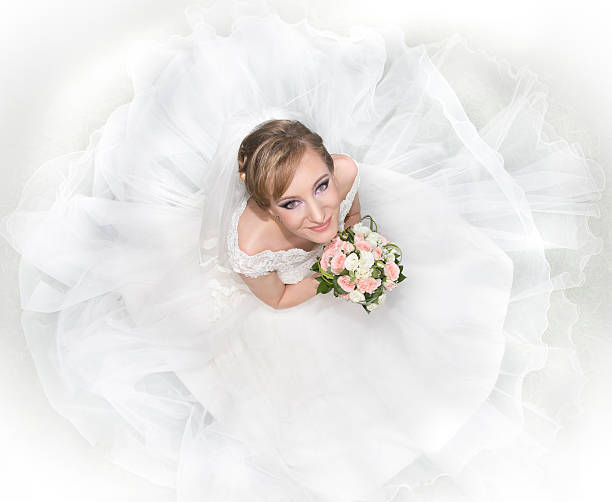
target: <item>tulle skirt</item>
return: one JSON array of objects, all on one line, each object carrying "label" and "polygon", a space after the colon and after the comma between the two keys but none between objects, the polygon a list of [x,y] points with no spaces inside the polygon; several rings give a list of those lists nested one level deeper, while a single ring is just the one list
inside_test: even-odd
[{"label": "tulle skirt", "polygon": [[[542,456],[554,443],[565,413],[578,404],[584,379],[570,335],[578,313],[562,292],[583,284],[586,263],[603,245],[589,229],[588,218],[599,216],[598,200],[606,182],[601,167],[559,135],[546,120],[548,90],[535,74],[472,49],[460,34],[435,43],[406,47],[400,28],[355,27],[346,37],[312,27],[308,22],[288,23],[262,5],[230,4],[185,9],[193,33],[161,43],[143,43],[129,58],[134,98],[114,111],[102,128],[94,132],[86,149],[49,160],[27,181],[18,207],[2,219],[1,233],[22,256],[19,273],[23,329],[42,384],[52,406],[114,462],[158,485],[176,488],[178,501],[322,501],[510,500],[535,494]],[[199,265],[198,252],[203,204],[215,202],[213,160],[227,125],[240,117],[283,118],[284,111],[322,135],[329,152],[348,152],[360,165],[362,214],[372,214],[384,234],[402,247],[405,281],[389,294],[387,302],[373,314],[331,295],[319,295],[289,310],[274,310],[255,298],[236,273],[219,263]],[[234,19],[230,35],[217,35],[210,21],[225,11]],[[565,307],[551,331],[547,314],[555,291]]]}]

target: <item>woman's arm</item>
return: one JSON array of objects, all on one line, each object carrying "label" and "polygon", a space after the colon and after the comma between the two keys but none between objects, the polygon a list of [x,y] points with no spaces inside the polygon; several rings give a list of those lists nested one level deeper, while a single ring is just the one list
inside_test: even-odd
[{"label": "woman's arm", "polygon": [[344,227],[345,229],[351,226],[360,221],[361,217],[360,211],[361,211],[359,196],[356,192],[353,203],[344,221]]},{"label": "woman's arm", "polygon": [[315,277],[321,274],[315,273],[311,274],[296,284],[283,284],[275,271],[270,273],[256,278],[251,278],[241,274],[240,275],[251,291],[261,300],[265,303],[276,309],[283,309],[295,306],[311,298],[316,295],[316,291],[319,284]]},{"label": "woman's arm", "polygon": [[[270,273],[256,278],[251,278],[241,274],[240,275],[249,288],[260,300],[276,309],[281,309],[293,307],[315,296],[319,284],[315,277],[319,276],[319,273],[314,273],[306,277],[301,281],[295,284],[284,284],[275,272]],[[349,227],[361,220],[359,195],[356,193],[353,203],[344,221],[344,229]]]}]

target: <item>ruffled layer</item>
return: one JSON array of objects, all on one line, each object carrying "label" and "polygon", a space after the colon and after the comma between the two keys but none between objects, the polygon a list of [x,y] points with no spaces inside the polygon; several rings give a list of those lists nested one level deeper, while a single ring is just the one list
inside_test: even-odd
[{"label": "ruffled layer", "polygon": [[[1,233],[22,256],[19,273],[23,329],[43,386],[52,406],[115,462],[157,484],[175,488],[181,502],[202,498],[229,501],[243,490],[254,500],[329,500],[293,480],[254,472],[252,465],[264,465],[236,438],[231,438],[180,378],[234,347],[243,325],[234,310],[237,304],[253,311],[258,305],[238,277],[222,266],[199,267],[198,250],[202,207],[215,201],[212,190],[220,141],[230,133],[238,138],[274,110],[301,117],[322,135],[329,150],[351,153],[375,185],[377,169],[416,181],[440,194],[461,218],[484,235],[513,261],[513,283],[503,327],[505,349],[493,391],[454,437],[441,448],[421,454],[379,489],[357,500],[393,502],[420,500],[497,500],[533,493],[543,469],[538,460],[551,448],[570,408],[578,406],[584,377],[570,336],[578,315],[563,290],[584,284],[584,269],[590,257],[601,250],[601,241],[589,230],[588,218],[600,216],[597,203],[605,183],[602,169],[556,133],[546,121],[547,90],[534,74],[469,48],[461,36],[409,49],[399,29],[354,28],[349,38],[318,30],[306,23],[287,24],[263,5],[230,4],[185,10],[194,33],[162,43],[145,43],[132,53],[130,66],[135,98],[115,111],[83,151],[61,156],[42,165],[25,185],[18,208],[2,220]],[[374,190],[360,192],[362,208],[383,208],[395,203],[381,185],[378,199]],[[210,23],[225,11],[235,20],[229,37],[218,36]],[[548,312],[555,292],[564,311],[555,313],[555,329],[549,329]]]},{"label": "ruffled layer", "polygon": [[[555,460],[546,455],[553,449],[565,416],[580,409],[580,398],[585,379],[572,339],[572,328],[578,319],[577,307],[569,301],[563,290],[585,284],[584,269],[590,257],[602,251],[602,240],[589,229],[588,218],[601,216],[597,203],[605,186],[605,175],[600,165],[584,157],[579,145],[566,142],[546,120],[548,91],[545,85],[527,68],[514,69],[508,62],[471,49],[462,37],[458,36],[426,47],[432,64],[425,60],[429,78],[425,95],[438,102],[448,122],[432,136],[430,130],[411,133],[404,143],[411,147],[390,154],[389,168],[405,172],[442,192],[465,219],[489,236],[514,262],[514,281],[504,328],[506,348],[498,379],[491,395],[469,423],[443,448],[399,473],[380,500],[409,501],[425,495],[437,500],[550,500],[559,496],[546,489],[546,471]],[[435,152],[428,143],[445,142],[446,147],[456,142],[456,155]],[[548,311],[555,291],[554,325],[549,329]],[[468,157],[474,162],[470,169],[453,168]],[[502,415],[508,422],[502,425]]]}]

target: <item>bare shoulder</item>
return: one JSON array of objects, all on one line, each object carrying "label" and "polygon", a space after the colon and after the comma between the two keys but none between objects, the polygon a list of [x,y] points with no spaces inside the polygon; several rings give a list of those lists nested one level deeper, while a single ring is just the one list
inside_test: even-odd
[{"label": "bare shoulder", "polygon": [[349,156],[345,154],[330,154],[334,162],[334,174],[338,184],[339,193],[342,199],[344,199],[350,190],[358,172],[358,167],[355,161]]},{"label": "bare shoulder", "polygon": [[248,255],[252,256],[266,249],[269,249],[269,239],[273,233],[273,229],[269,221],[263,218],[259,212],[252,207],[251,201],[249,201],[244,210],[239,217],[237,229],[238,237],[238,248]]}]

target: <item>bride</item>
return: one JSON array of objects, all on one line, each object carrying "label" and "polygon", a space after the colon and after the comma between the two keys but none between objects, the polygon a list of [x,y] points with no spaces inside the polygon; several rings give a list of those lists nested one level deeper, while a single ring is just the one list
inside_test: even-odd
[{"label": "bride", "polygon": [[[158,485],[175,488],[178,501],[335,501],[496,500],[535,493],[525,474],[542,471],[539,455],[551,447],[561,426],[560,410],[577,402],[583,377],[571,344],[544,339],[551,295],[582,284],[586,263],[602,246],[588,226],[604,184],[601,168],[555,132],[546,119],[546,90],[535,75],[471,50],[460,36],[407,48],[400,28],[363,28],[347,37],[314,28],[305,22],[290,24],[260,6],[254,12],[241,3],[229,36],[219,36],[209,22],[217,7],[188,7],[186,13],[194,32],[132,54],[133,99],[115,110],[102,128],[92,134],[87,150],[49,160],[27,182],[18,207],[1,221],[0,232],[19,253],[23,329],[41,381],[52,406],[114,462]],[[401,247],[404,280],[370,316],[348,300],[316,293],[317,281],[310,267],[335,233],[359,221],[363,213],[372,215],[384,235]],[[524,392],[524,378],[539,371],[537,382]],[[571,330],[570,320],[560,320],[560,330]]]},{"label": "bride", "polygon": [[[357,164],[347,155],[330,156],[323,144],[321,137],[297,121],[273,120],[263,124],[245,138],[240,148],[239,159],[240,175],[250,196],[238,220],[235,246],[231,255],[234,270],[239,273],[252,292],[264,302],[276,308],[290,308],[316,295],[318,283],[314,278],[317,274],[311,274],[292,285],[288,284],[288,266],[300,266],[299,262],[288,264],[287,260],[275,261],[276,271],[258,267],[258,255],[269,250],[278,251],[296,250],[301,262],[311,267],[313,260],[307,261],[315,251],[320,252],[320,244],[328,243],[345,225],[349,226],[360,220],[360,209],[358,196],[352,188],[357,179]],[[340,214],[340,201],[346,207],[350,206],[349,215]]]},{"label": "bride", "polygon": [[[228,219],[223,256],[253,294],[228,299],[229,308],[220,325],[207,328],[207,338],[218,329],[221,347],[209,361],[176,373],[216,420],[197,440],[201,457],[214,459],[214,469],[202,469],[188,482],[199,487],[192,492],[209,494],[213,500],[241,499],[254,492],[271,497],[294,497],[296,501],[319,496],[326,500],[355,500],[399,487],[433,455],[440,455],[439,468],[451,469],[454,455],[465,456],[461,440],[446,453],[439,453],[477,412],[494,387],[504,350],[503,322],[510,293],[513,266],[511,260],[484,235],[458,217],[440,195],[402,174],[379,167],[367,170],[346,154],[330,156],[320,136],[297,120],[271,119],[256,126],[241,140],[233,170],[214,171],[217,185],[227,176],[238,201],[224,204],[233,209]],[[404,248],[408,283],[396,289],[375,318],[367,319],[353,305],[331,295],[315,297],[318,284],[310,269],[323,247],[346,225],[360,220],[360,202],[357,191],[364,179],[362,195],[384,231]],[[492,441],[488,434],[507,438],[509,424],[489,418],[488,431],[481,430],[477,439],[468,426],[462,430],[471,440],[470,448]],[[217,481],[224,470],[241,473],[230,487]],[[224,468],[218,457],[225,451],[231,452],[231,462]],[[202,233],[213,227],[205,207]],[[487,420],[487,411],[473,422]]]}]

